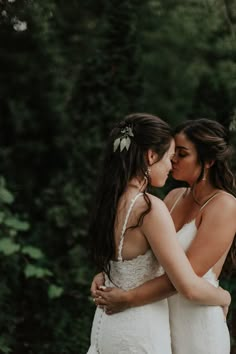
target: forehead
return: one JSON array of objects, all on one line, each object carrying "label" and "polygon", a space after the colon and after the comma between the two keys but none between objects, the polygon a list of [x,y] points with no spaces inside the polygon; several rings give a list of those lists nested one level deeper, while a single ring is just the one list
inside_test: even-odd
[{"label": "forehead", "polygon": [[196,150],[195,146],[187,137],[184,133],[179,133],[175,135],[175,148],[178,149],[184,149],[189,151],[193,151],[196,152]]},{"label": "forehead", "polygon": [[167,153],[173,153],[175,149],[175,141],[176,140],[172,139],[168,150]]}]

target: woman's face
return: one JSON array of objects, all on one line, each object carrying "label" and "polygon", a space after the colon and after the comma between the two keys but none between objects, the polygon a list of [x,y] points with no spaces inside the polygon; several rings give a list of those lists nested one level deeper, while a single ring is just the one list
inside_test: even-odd
[{"label": "woman's face", "polygon": [[175,180],[185,181],[191,185],[197,180],[201,172],[201,165],[198,160],[197,152],[194,144],[188,139],[184,133],[179,133],[175,135],[175,154],[172,160],[172,175]]},{"label": "woman's face", "polygon": [[164,155],[161,160],[152,164],[151,165],[151,175],[150,173],[151,179],[151,185],[155,187],[163,187],[168,177],[169,173],[172,168],[172,159],[175,153],[175,144],[174,139],[173,139],[168,150]]}]

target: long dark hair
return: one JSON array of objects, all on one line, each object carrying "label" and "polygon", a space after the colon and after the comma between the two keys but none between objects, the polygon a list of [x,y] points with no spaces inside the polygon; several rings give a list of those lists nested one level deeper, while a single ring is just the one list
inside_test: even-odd
[{"label": "long dark hair", "polygon": [[[232,156],[233,150],[232,146],[230,144],[229,132],[219,122],[204,118],[193,120],[188,120],[177,126],[175,130],[175,134],[184,133],[189,140],[193,143],[197,151],[199,161],[202,167],[201,172],[198,178],[198,182],[202,179],[204,172],[204,164],[207,162],[214,161],[214,163],[209,170],[209,179],[212,185],[216,188],[221,189],[235,196],[235,178],[230,166],[230,161]],[[224,267],[224,271],[226,271],[226,265],[229,270],[236,262],[236,240],[235,237]]]},{"label": "long dark hair", "polygon": [[[98,184],[97,195],[94,204],[94,209],[89,229],[91,242],[93,259],[99,270],[104,272],[110,276],[110,260],[114,259],[115,255],[114,224],[116,216],[117,207],[119,199],[127,187],[128,182],[134,177],[146,178],[149,180],[147,172],[148,167],[145,154],[150,148],[157,152],[159,161],[169,148],[173,136],[167,123],[155,116],[144,113],[135,113],[126,117],[113,128],[108,139],[105,151],[100,180]],[[121,152],[119,147],[114,152],[114,141],[122,136],[122,132],[126,129],[131,129],[133,136],[130,137],[131,142],[128,151],[125,147]],[[144,190],[144,198],[147,204],[147,209],[140,215],[137,226],[141,225],[144,217],[151,209],[151,201]]]}]

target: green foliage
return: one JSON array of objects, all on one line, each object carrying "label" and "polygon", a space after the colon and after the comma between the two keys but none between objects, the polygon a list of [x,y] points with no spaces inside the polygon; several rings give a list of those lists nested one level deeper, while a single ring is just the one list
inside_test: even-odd
[{"label": "green foliage", "polygon": [[[170,122],[173,126],[187,117],[207,116],[219,120],[228,126],[235,116],[235,22],[234,1],[180,1],[100,0],[74,1],[70,2],[50,0],[42,1],[13,1],[0,1],[0,37],[1,45],[0,66],[5,69],[0,71],[0,173],[5,176],[11,192],[7,188],[4,178],[0,178],[0,262],[3,276],[0,293],[0,325],[1,329],[0,351],[4,353],[70,354],[87,352],[94,307],[89,294],[90,283],[95,270],[89,259],[89,243],[87,231],[100,164],[102,151],[110,128],[116,120],[133,111],[145,111],[159,115]],[[27,28],[21,32],[14,29],[16,19],[27,22]],[[236,283],[233,275],[225,287]],[[235,134],[231,134],[235,145]],[[233,294],[233,308],[236,302]]]},{"label": "green foliage", "polygon": [[[23,233],[30,232],[30,224],[26,221],[22,221],[17,213],[12,211],[14,198],[11,192],[7,189],[4,178],[0,178],[1,191],[0,198],[1,215],[0,230],[0,262],[2,273],[0,296],[0,327],[1,325],[0,350],[3,353],[11,353],[15,351],[17,346],[17,334],[24,320],[25,313],[23,309],[25,298],[21,294],[23,286],[27,286],[27,278],[41,279],[41,291],[46,294],[45,289],[45,280],[53,276],[53,272],[42,266],[40,262],[45,263],[46,259],[40,248],[31,245],[26,237],[23,237]],[[63,289],[51,283],[48,287],[48,299],[58,298],[62,295]]]}]

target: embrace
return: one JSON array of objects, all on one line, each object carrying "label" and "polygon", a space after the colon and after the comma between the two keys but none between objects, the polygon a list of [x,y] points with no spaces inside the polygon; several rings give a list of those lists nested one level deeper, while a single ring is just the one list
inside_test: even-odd
[{"label": "embrace", "polygon": [[[87,354],[230,354],[230,338],[226,318],[231,299],[230,293],[219,286],[218,279],[226,259],[232,261],[235,248],[236,214],[236,200],[234,196],[235,180],[229,165],[232,151],[226,129],[218,122],[207,119],[190,120],[183,123],[172,132],[168,124],[156,116],[144,113],[136,113],[126,117],[112,129],[107,143],[102,170],[90,226],[90,232],[94,261],[100,272],[94,278],[91,288],[92,295],[97,306],[94,318],[91,335],[91,344]],[[163,187],[170,172],[175,180],[186,182],[186,187],[176,188],[169,192],[164,201],[147,192],[148,186]]]}]

